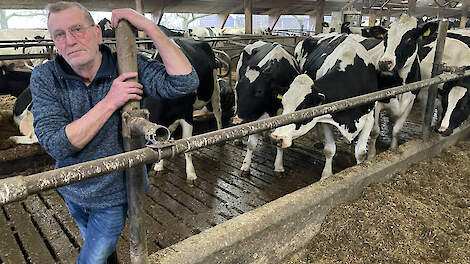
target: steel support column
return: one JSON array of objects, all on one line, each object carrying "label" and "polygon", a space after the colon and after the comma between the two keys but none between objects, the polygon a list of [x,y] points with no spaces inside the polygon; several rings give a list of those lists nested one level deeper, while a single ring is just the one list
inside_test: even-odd
[{"label": "steel support column", "polygon": [[[440,67],[444,51],[446,37],[447,33],[448,21],[440,20],[439,24],[437,41],[431,77],[434,77],[440,74]],[[423,131],[423,138],[425,139],[429,138],[431,130],[431,126],[432,118],[434,113],[434,109],[435,101],[437,94],[438,85],[434,84],[428,88],[428,92],[427,103],[425,111]]]}]

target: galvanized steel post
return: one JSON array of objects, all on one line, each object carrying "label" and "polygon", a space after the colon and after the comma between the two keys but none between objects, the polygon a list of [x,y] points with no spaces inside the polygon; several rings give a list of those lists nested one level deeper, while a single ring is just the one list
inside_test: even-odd
[{"label": "galvanized steel post", "polygon": [[[130,253],[131,263],[135,264],[139,263],[147,263],[147,253],[146,230],[144,224],[144,216],[142,206],[142,198],[144,191],[144,182],[145,166],[144,164],[131,168],[125,170],[126,177],[128,198],[128,211],[130,235]],[[136,43],[133,30],[130,24],[124,20],[120,20],[116,29],[116,37],[119,74],[126,72],[137,72],[137,66]],[[130,117],[134,117],[140,111],[140,101],[132,100],[122,107],[122,132],[124,148],[125,152],[138,149],[142,147],[141,137],[132,132],[128,121]],[[128,81],[139,81],[135,78],[133,79],[128,79]]]},{"label": "galvanized steel post", "polygon": [[[440,65],[441,65],[445,45],[445,41],[447,33],[448,21],[440,20],[439,24],[437,41],[431,77],[435,77],[441,73]],[[437,94],[438,85],[434,84],[428,88],[428,92],[427,103],[424,118],[423,135],[423,139],[428,139],[430,135],[431,129],[431,124],[434,112],[435,101]]]}]

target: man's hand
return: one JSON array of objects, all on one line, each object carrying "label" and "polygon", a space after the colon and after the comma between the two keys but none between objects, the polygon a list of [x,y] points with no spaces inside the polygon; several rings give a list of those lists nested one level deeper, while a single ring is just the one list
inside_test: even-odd
[{"label": "man's hand", "polygon": [[126,20],[138,30],[141,30],[147,33],[147,30],[152,27],[155,27],[155,24],[150,20],[141,14],[130,8],[123,8],[121,9],[116,9],[112,10],[111,22],[111,26],[115,28],[118,26],[118,23],[120,19],[124,19]]},{"label": "man's hand", "polygon": [[128,79],[137,77],[137,72],[128,72],[122,74],[116,78],[113,82],[111,87],[109,91],[103,100],[115,110],[116,110],[132,99],[136,100],[140,100],[142,99],[141,95],[143,94],[143,86],[139,83],[131,81],[125,82]]}]

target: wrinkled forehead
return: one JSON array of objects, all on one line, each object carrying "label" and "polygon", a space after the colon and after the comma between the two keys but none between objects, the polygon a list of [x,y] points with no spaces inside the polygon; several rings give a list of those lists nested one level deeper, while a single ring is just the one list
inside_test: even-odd
[{"label": "wrinkled forehead", "polygon": [[392,39],[398,39],[408,32],[416,28],[417,26],[417,22],[416,18],[412,17],[404,17],[393,23],[388,31],[388,36],[389,40]]}]

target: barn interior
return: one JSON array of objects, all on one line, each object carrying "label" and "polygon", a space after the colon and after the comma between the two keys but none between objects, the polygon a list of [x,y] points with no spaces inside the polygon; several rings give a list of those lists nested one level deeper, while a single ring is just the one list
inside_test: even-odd
[{"label": "barn interior", "polygon": [[[264,142],[254,155],[251,175],[243,176],[239,172],[246,150],[246,138],[239,141],[229,141],[222,145],[215,145],[195,151],[193,157],[199,178],[194,187],[188,186],[185,181],[185,162],[183,154],[169,160],[164,175],[152,173],[150,177],[151,187],[149,192],[143,196],[144,222],[147,227],[147,249],[148,255],[157,253],[195,235],[262,206],[274,200],[317,182],[320,178],[324,160],[322,149],[324,143],[317,136],[318,131],[313,131],[297,141],[285,154],[286,174],[280,177],[271,170],[277,148],[269,142]],[[198,38],[210,43],[222,65],[218,74],[233,88],[236,81],[236,66],[243,47],[258,40],[281,43],[291,54],[298,42],[310,36],[322,33],[325,16],[331,16],[330,25],[340,32],[342,22],[350,22],[352,26],[360,27],[364,17],[368,17],[366,26],[381,25],[387,28],[392,21],[404,13],[418,17],[422,16],[458,19],[461,27],[466,25],[470,0],[455,1],[451,0],[297,0],[293,1],[277,0],[137,0],[133,1],[121,0],[97,1],[83,0],[79,2],[92,11],[110,11],[117,8],[133,8],[142,13],[149,13],[157,24],[161,21],[165,13],[217,14],[217,24],[213,27],[224,28],[230,14],[244,14],[245,34],[216,37]],[[67,207],[57,191],[53,189],[31,195],[27,199],[1,206],[0,229],[6,238],[0,244],[0,263],[73,263],[83,242],[79,231],[67,211]],[[6,95],[0,95],[0,178],[4,179],[19,175],[25,176],[45,172],[54,169],[54,161],[38,144],[28,145],[14,145],[6,139],[20,133],[12,121],[12,109],[16,98]],[[30,41],[12,39],[0,41],[0,60],[2,64],[32,58],[53,58],[54,53],[52,40]],[[335,174],[355,165],[354,147],[345,141],[338,145],[338,153],[334,161]],[[421,136],[422,124],[420,112],[418,108],[407,121],[399,143],[408,142]],[[19,9],[42,10],[49,0],[2,0],[0,4],[0,10]],[[308,15],[308,27],[302,30],[276,29],[280,17],[287,15]],[[128,222],[119,240],[117,250],[121,263],[132,263],[129,247],[131,239]],[[202,134],[216,129],[216,122],[210,113],[196,116],[195,134]],[[268,16],[268,26],[272,35],[253,35],[253,15]],[[388,117],[383,117],[385,121],[378,145],[379,152],[385,151],[391,143]],[[28,46],[39,46],[47,48],[46,52],[35,54],[25,52],[15,55],[2,53],[2,48],[12,48],[25,51]],[[138,51],[151,53],[156,51],[148,49],[149,39],[144,35],[138,35]],[[106,44],[115,45],[115,39],[107,39]]]}]

